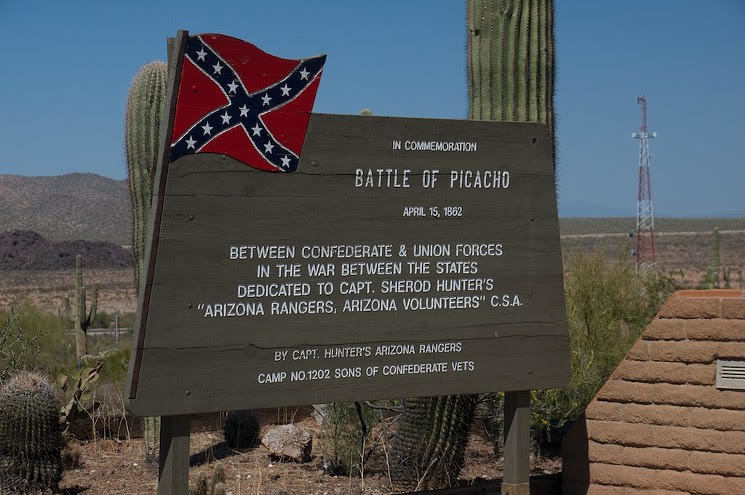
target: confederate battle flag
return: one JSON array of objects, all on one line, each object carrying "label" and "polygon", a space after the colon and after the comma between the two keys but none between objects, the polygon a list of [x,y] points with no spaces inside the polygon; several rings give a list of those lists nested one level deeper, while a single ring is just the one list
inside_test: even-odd
[{"label": "confederate battle flag", "polygon": [[326,56],[296,60],[278,58],[262,51],[252,44],[228,36],[213,34],[203,34],[187,37],[180,78],[170,153],[170,161],[192,153],[215,153],[224,154],[257,169],[275,172],[292,172],[296,170]]}]

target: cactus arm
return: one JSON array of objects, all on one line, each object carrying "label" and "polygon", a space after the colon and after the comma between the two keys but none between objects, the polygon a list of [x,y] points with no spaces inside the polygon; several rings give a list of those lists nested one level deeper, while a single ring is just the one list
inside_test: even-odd
[{"label": "cactus arm", "polygon": [[92,324],[96,317],[97,313],[97,305],[99,285],[95,283],[93,290],[90,309],[87,316],[86,321],[86,331]]},{"label": "cactus arm", "polygon": [[97,314],[98,284],[94,285],[91,300],[91,306],[88,310],[87,303],[87,290],[83,283],[82,255],[76,255],[76,272],[75,276],[76,292],[75,308],[73,313],[74,321],[74,329],[76,345],[76,354],[78,359],[87,354],[87,330],[92,324]]},{"label": "cactus arm", "polygon": [[78,360],[83,356],[87,354],[87,337],[85,331],[84,324],[86,291],[83,285],[82,264],[82,255],[76,255],[76,298],[74,316],[74,328],[76,348],[76,353]]}]

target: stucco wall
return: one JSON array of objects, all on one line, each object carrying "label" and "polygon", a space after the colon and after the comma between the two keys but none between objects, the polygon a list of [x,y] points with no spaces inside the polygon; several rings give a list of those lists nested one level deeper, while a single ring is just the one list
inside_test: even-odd
[{"label": "stucco wall", "polygon": [[705,291],[679,291],[670,298],[587,408],[584,417],[573,427],[563,445],[565,494],[745,494],[745,390],[720,390],[715,387],[716,359],[745,360],[745,292],[737,290],[709,290]]}]

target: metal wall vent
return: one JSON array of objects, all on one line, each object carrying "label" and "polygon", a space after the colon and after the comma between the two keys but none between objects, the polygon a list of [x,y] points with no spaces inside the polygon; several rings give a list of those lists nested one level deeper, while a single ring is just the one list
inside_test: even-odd
[{"label": "metal wall vent", "polygon": [[716,387],[722,389],[745,389],[745,361],[728,361],[718,360],[716,364],[717,365],[716,374]]}]

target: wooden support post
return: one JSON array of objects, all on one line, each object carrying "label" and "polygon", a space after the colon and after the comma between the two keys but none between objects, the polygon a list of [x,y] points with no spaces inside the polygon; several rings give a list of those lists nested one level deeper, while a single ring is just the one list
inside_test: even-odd
[{"label": "wooden support post", "polygon": [[504,417],[504,476],[501,491],[502,495],[530,495],[530,462],[529,458],[530,450],[530,391],[505,392]]},{"label": "wooden support post", "polygon": [[182,495],[187,493],[188,487],[189,454],[190,434],[190,417],[186,415],[178,415],[176,416],[162,416],[160,430],[160,449],[159,460],[158,495]]}]

